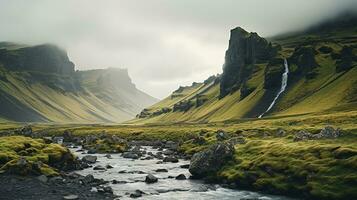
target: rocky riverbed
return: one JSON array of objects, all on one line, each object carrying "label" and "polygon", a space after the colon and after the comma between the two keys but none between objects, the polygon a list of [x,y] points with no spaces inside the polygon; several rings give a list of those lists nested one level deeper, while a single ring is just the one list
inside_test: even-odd
[{"label": "rocky riverbed", "polygon": [[[157,149],[147,146],[137,147],[139,146],[133,146],[134,151],[130,151],[119,154],[88,154],[78,148],[70,149],[81,158],[87,159],[91,159],[91,167],[76,172],[84,176],[89,175],[108,181],[107,185],[111,187],[115,195],[122,199],[140,198],[147,199],[228,199],[262,199],[267,200],[269,199],[284,200],[290,199],[285,197],[279,196],[266,195],[261,193],[225,188],[219,185],[213,184],[207,184],[199,180],[190,179],[191,174],[188,170],[190,160],[180,159],[165,159],[165,156],[170,157],[172,152],[169,152],[165,149]],[[141,157],[133,156],[134,152],[141,152]]]}]

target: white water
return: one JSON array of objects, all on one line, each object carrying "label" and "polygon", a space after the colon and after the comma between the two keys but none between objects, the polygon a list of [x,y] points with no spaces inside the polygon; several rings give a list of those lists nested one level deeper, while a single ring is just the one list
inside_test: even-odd
[{"label": "white water", "polygon": [[[124,158],[119,154],[111,154],[112,159],[106,158],[104,154],[92,154],[98,157],[97,163],[93,166],[100,165],[104,166],[109,163],[114,168],[103,171],[94,170],[91,168],[77,171],[78,174],[85,175],[91,174],[96,178],[101,178],[107,181],[115,180],[124,182],[116,184],[109,183],[108,185],[112,187],[114,194],[120,196],[121,200],[125,199],[130,200],[129,194],[138,189],[146,193],[139,199],[150,200],[218,200],[238,200],[243,199],[266,200],[294,200],[283,196],[269,195],[257,192],[242,190],[225,188],[215,184],[207,184],[202,181],[189,179],[183,180],[177,180],[174,178],[169,178],[170,175],[174,177],[180,174],[184,174],[187,178],[191,175],[188,170],[180,167],[180,165],[189,164],[190,161],[180,159],[178,163],[156,163],[161,160],[155,158],[148,160],[144,160],[138,159],[136,160]],[[152,174],[159,179],[157,183],[149,184],[144,182],[145,178],[148,173]],[[155,154],[159,151],[150,147],[143,147],[146,152],[151,152]],[[75,151],[78,149],[72,149],[75,154],[80,158],[86,155]],[[167,169],[169,172],[156,172],[156,169]],[[124,171],[126,173],[117,173],[120,171]],[[145,173],[137,173],[140,171]]]},{"label": "white water", "polygon": [[268,112],[269,112],[276,102],[276,101],[279,97],[285,90],[287,85],[288,75],[289,71],[288,64],[286,59],[284,59],[285,72],[282,75],[282,82],[281,87],[279,91],[270,105],[265,112],[264,112],[257,118],[260,118],[265,114]]}]

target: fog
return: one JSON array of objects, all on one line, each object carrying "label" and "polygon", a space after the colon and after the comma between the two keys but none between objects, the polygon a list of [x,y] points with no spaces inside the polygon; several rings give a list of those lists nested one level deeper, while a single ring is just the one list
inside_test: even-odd
[{"label": "fog", "polygon": [[132,79],[138,88],[155,97],[162,98],[168,95],[180,85],[189,85],[195,81],[202,81],[209,76],[221,72],[229,37],[229,30],[235,27],[240,26],[249,31],[257,32],[262,36],[272,36],[278,34],[302,29],[351,8],[357,8],[357,0],[253,0],[249,1],[231,0],[208,1],[202,0],[119,0],[112,1],[68,0],[55,1],[45,0],[0,0],[0,41],[8,41],[32,44],[53,43],[66,49],[70,58],[79,70],[110,67],[127,68]]}]

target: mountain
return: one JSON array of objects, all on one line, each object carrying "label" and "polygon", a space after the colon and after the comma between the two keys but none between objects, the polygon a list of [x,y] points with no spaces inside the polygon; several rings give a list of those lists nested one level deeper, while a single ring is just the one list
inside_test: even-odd
[{"label": "mountain", "polygon": [[4,42],[0,42],[0,119],[9,121],[28,122],[94,123],[103,122],[121,122],[132,118],[141,110],[145,107],[151,105],[158,100],[137,89],[131,80],[126,69],[117,69],[113,68],[84,71],[75,71],[75,66],[69,59],[65,51],[54,45],[47,44],[34,46],[22,45],[14,43]]},{"label": "mountain", "polygon": [[[222,74],[210,77],[202,83],[195,83],[190,86],[182,87],[175,91],[168,97],[154,105],[143,110],[132,123],[188,122],[198,122],[203,123],[236,120],[245,118],[274,117],[298,115],[308,115],[325,112],[346,112],[357,109],[357,30],[356,26],[357,22],[355,15],[344,15],[324,22],[303,31],[292,34],[287,34],[267,39],[262,38],[258,34],[253,32],[249,33],[239,26],[231,31],[230,38]],[[286,88],[282,88],[282,74],[287,73]],[[283,64],[286,59],[287,67]]]}]

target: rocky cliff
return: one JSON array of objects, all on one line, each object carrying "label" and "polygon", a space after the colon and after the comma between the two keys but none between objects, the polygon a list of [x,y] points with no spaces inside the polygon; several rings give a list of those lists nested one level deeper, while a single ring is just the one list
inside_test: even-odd
[{"label": "rocky cliff", "polygon": [[234,92],[240,88],[250,77],[254,69],[256,64],[265,62],[276,55],[277,50],[268,41],[261,37],[256,33],[249,33],[243,29],[238,27],[231,31],[228,50],[226,51],[225,60],[221,81],[220,88],[220,97],[223,97],[230,93]]},{"label": "rocky cliff", "polygon": [[70,75],[74,73],[74,65],[69,59],[66,52],[58,47],[54,45],[48,44],[33,46],[20,48],[16,49],[8,49],[9,46],[3,46],[2,49],[0,45],[0,64],[6,68],[10,70],[23,71],[39,71],[45,73],[54,73],[64,75]]}]

